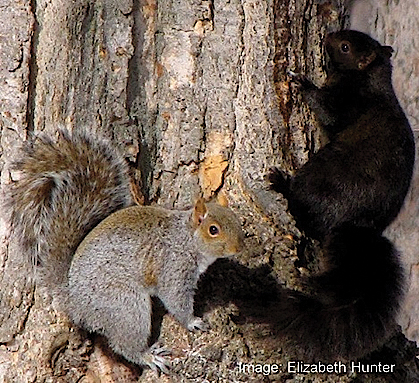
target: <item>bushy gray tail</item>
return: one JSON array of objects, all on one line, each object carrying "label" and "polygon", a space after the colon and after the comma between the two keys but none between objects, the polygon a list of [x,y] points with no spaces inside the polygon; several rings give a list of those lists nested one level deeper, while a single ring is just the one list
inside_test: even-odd
[{"label": "bushy gray tail", "polygon": [[396,328],[396,318],[403,292],[404,276],[397,253],[391,242],[372,229],[349,227],[336,230],[330,238],[325,248],[326,254],[333,262],[331,271],[309,280],[317,293],[312,296],[297,293],[288,296],[282,307],[287,313],[288,323],[280,330],[286,338],[294,343],[301,345],[301,358],[308,362],[324,361],[351,360],[359,358],[380,347]]},{"label": "bushy gray tail", "polygon": [[34,143],[23,146],[19,160],[12,164],[12,169],[20,171],[19,180],[13,183],[7,191],[4,202],[6,210],[10,213],[13,235],[18,241],[23,251],[33,265],[38,265],[41,279],[48,279],[48,285],[59,287],[65,281],[74,251],[88,232],[102,220],[116,210],[131,204],[131,199],[128,168],[122,157],[110,143],[85,132],[75,132],[71,133],[66,130],[60,130],[57,140],[45,134],[38,137]]}]

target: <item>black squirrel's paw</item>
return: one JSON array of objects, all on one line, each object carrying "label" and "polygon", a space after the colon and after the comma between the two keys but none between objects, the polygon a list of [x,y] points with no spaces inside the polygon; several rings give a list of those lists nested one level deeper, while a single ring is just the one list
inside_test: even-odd
[{"label": "black squirrel's paw", "polygon": [[306,76],[289,70],[287,73],[291,80],[293,84],[295,84],[298,88],[306,90],[315,89],[316,89],[316,87]]},{"label": "black squirrel's paw", "polygon": [[271,189],[279,193],[286,194],[288,190],[288,175],[287,175],[281,170],[275,167],[274,167],[269,170],[267,177]]},{"label": "black squirrel's paw", "polygon": [[198,317],[194,317],[188,324],[188,330],[190,331],[194,331],[198,330],[206,332],[207,331],[211,328],[210,327],[203,319]]}]

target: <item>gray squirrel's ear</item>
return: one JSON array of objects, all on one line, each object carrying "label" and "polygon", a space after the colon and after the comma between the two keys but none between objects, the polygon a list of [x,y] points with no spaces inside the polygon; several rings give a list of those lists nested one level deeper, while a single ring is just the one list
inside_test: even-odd
[{"label": "gray squirrel's ear", "polygon": [[196,202],[194,207],[193,216],[193,222],[195,227],[199,227],[205,218],[207,213],[207,207],[203,198],[199,198]]},{"label": "gray squirrel's ear", "polygon": [[217,196],[217,200],[218,204],[224,207],[228,207],[229,203],[226,194],[224,192],[220,191]]}]

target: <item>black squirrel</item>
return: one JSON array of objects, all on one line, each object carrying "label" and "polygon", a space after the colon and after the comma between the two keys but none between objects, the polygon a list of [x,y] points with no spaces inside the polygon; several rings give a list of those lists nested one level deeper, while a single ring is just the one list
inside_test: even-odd
[{"label": "black squirrel", "polygon": [[45,134],[39,136],[32,145],[23,145],[20,161],[13,164],[12,168],[20,172],[20,178],[9,187],[4,204],[9,213],[14,235],[32,265],[36,265],[35,280],[47,287],[52,296],[58,297],[57,302],[75,324],[89,331],[100,333],[106,337],[112,349],[130,362],[168,373],[169,363],[164,357],[167,351],[149,344],[151,330],[152,296],[158,297],[170,313],[188,330],[206,330],[209,326],[193,313],[194,296],[199,276],[218,258],[240,253],[243,248],[243,234],[239,220],[230,208],[224,195],[219,194],[217,202],[206,202],[200,197],[191,209],[182,211],[165,209],[155,206],[132,206],[128,166],[108,141],[94,137],[92,133],[78,131],[71,133],[61,128],[57,139]]},{"label": "black squirrel", "polygon": [[292,74],[305,102],[310,106],[330,141],[316,153],[292,177],[275,168],[268,174],[272,188],[287,198],[290,210],[300,228],[309,236],[320,241],[326,267],[317,275],[308,278],[307,283],[316,291],[314,296],[294,293],[288,301],[291,318],[284,330],[287,339],[305,345],[302,354],[305,360],[336,359],[350,360],[363,357],[383,344],[396,327],[395,319],[403,296],[404,277],[398,253],[390,241],[382,235],[383,230],[393,221],[400,211],[412,177],[415,153],[414,138],[408,121],[396,97],[392,85],[391,47],[382,45],[364,33],[351,30],[344,30],[326,35],[325,46],[330,60],[325,86],[318,88],[303,76]]}]

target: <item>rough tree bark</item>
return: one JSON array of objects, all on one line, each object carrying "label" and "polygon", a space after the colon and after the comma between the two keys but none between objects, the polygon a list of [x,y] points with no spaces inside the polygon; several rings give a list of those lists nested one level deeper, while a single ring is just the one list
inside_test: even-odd
[{"label": "rough tree bark", "polygon": [[[324,78],[321,42],[326,31],[339,29],[347,23],[348,18],[342,3],[317,3],[313,0],[97,0],[0,0],[0,18],[1,182],[6,186],[14,177],[7,168],[19,145],[40,130],[54,131],[60,124],[76,129],[82,125],[112,139],[130,163],[143,203],[183,209],[201,191],[207,198],[223,188],[241,219],[246,233],[247,252],[233,262],[220,262],[213,265],[201,282],[195,307],[212,325],[211,332],[191,334],[165,314],[159,333],[163,344],[173,350],[173,375],[158,377],[151,371],[143,372],[111,354],[102,339],[73,328],[64,314],[54,310],[47,292],[31,284],[16,245],[8,241],[9,229],[3,222],[0,261],[0,380],[6,382],[128,382],[132,381],[201,382],[257,382],[264,381],[358,382],[417,381],[419,377],[415,363],[415,346],[398,334],[385,347],[385,358],[397,364],[397,374],[348,376],[290,374],[285,370],[289,352],[272,338],[267,327],[244,316],[240,306],[247,298],[269,296],[269,284],[283,284],[291,288],[298,287],[298,278],[310,266],[297,262],[296,244],[301,236],[286,210],[286,200],[268,190],[264,176],[275,163],[285,169],[299,168],[321,144],[321,139],[310,111],[291,88],[286,75],[287,69],[306,73],[320,84]],[[237,370],[237,362],[280,364],[279,373],[246,375]],[[392,231],[396,238],[403,228],[401,224]]]}]

